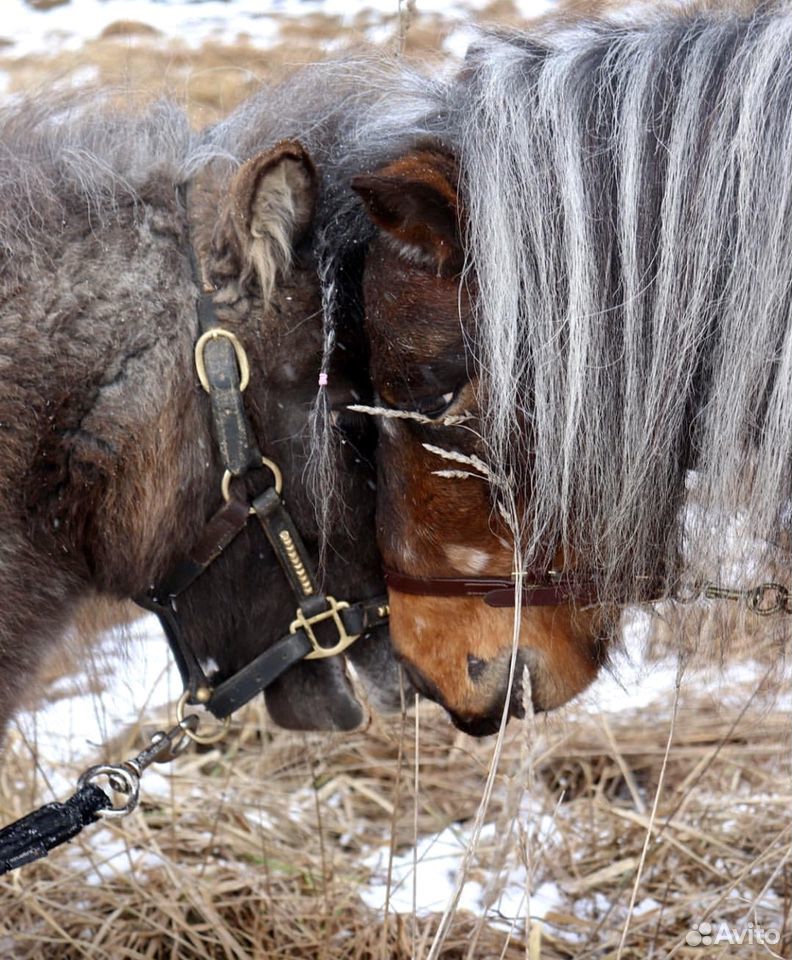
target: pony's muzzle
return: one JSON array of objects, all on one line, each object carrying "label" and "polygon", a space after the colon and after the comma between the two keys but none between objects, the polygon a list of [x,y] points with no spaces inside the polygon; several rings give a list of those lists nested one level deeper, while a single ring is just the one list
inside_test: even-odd
[{"label": "pony's muzzle", "polygon": [[524,693],[525,651],[518,649],[512,676],[511,663],[511,651],[505,651],[493,660],[486,660],[468,654],[468,678],[469,692],[463,701],[452,702],[447,693],[425,675],[421,669],[404,656],[400,658],[404,670],[411,684],[419,694],[440,704],[446,710],[455,726],[464,733],[477,737],[487,736],[498,732],[505,710],[508,718],[514,717],[521,719],[525,716]]},{"label": "pony's muzzle", "polygon": [[[526,651],[520,649],[516,652],[512,681],[509,685],[509,676],[511,672],[511,654],[506,658],[500,658],[493,664],[480,661],[476,658],[468,657],[469,664],[468,671],[474,680],[485,677],[492,668],[501,678],[501,694],[487,713],[471,717],[448,711],[456,728],[471,736],[480,737],[497,734],[506,713],[507,720],[512,717],[523,719],[526,713],[524,696],[525,656]],[[505,667],[506,677],[502,677]],[[471,664],[470,660],[477,661]]]}]

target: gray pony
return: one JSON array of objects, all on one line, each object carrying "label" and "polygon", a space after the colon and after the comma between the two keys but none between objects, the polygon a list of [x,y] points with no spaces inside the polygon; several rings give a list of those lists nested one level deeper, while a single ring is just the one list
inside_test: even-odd
[{"label": "gray pony", "polygon": [[[332,535],[321,542],[316,506],[303,478],[313,443],[309,421],[317,402],[326,410],[368,396],[365,363],[352,344],[329,359],[324,341],[320,284],[328,186],[302,146],[284,139],[300,132],[320,167],[358,110],[370,109],[379,94],[356,85],[357,70],[304,76],[299,89],[266,90],[203,137],[192,134],[183,111],[169,102],[120,111],[103,95],[37,98],[6,107],[0,114],[0,566],[0,732],[47,651],[64,633],[79,602],[96,593],[119,598],[140,596],[189,553],[220,498],[221,465],[212,431],[208,398],[198,383],[193,362],[198,291],[190,262],[193,255],[213,287],[218,319],[243,342],[253,369],[244,404],[257,444],[283,471],[285,499],[331,594],[360,600],[383,592],[374,537],[374,485],[371,426],[362,418],[340,413],[319,458],[334,476]],[[249,524],[181,601],[179,611],[198,657],[216,662],[218,680],[234,672],[283,635],[294,615],[294,599],[260,530]],[[340,658],[296,666],[267,691],[268,708],[278,723],[301,729],[354,727],[364,714]],[[399,703],[398,675],[381,626],[348,651],[375,702],[383,708]],[[334,303],[338,339],[354,321],[353,304]],[[248,494],[271,481],[260,469],[246,479]],[[317,386],[320,369],[328,386]]]}]

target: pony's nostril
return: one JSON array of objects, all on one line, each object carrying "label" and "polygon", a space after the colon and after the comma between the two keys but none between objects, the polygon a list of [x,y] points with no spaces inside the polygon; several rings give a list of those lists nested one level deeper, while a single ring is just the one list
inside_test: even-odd
[{"label": "pony's nostril", "polygon": [[487,661],[469,654],[467,657],[467,668],[470,679],[475,682],[482,678],[487,666]]}]

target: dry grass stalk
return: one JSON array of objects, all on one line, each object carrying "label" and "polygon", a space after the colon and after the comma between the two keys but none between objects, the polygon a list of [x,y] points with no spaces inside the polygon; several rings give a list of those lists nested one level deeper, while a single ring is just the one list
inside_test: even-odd
[{"label": "dry grass stalk", "polygon": [[[426,958],[439,931],[435,955],[445,958],[590,958],[615,955],[624,929],[623,958],[701,955],[680,944],[691,927],[710,918],[744,930],[749,922],[784,932],[778,956],[790,954],[789,906],[792,899],[789,677],[763,667],[778,655],[771,645],[755,667],[756,646],[737,672],[745,679],[720,692],[696,673],[683,677],[673,741],[666,757],[674,688],[646,709],[601,714],[581,704],[558,717],[537,717],[508,729],[478,847],[468,866],[468,879],[481,885],[486,908],[477,916],[456,910],[441,932],[441,913],[396,914],[393,890],[388,913],[367,907],[360,894],[388,879],[388,868],[374,865],[373,852],[391,849],[401,862],[419,839],[448,828],[469,839],[491,763],[493,743],[464,739],[431,705],[388,722],[375,718],[369,730],[349,736],[294,735],[272,728],[259,705],[245,711],[224,745],[185,755],[165,777],[145,781],[143,806],[127,821],[88,831],[68,849],[0,881],[0,956],[11,958],[155,957]],[[0,818],[8,820],[51,796],[21,737],[14,732],[0,780]],[[131,753],[142,743],[142,730],[133,726],[109,744],[105,754],[119,758]],[[522,894],[540,921],[515,920],[514,907]],[[759,945],[742,944],[739,957],[768,956]],[[632,887],[637,908],[625,928]],[[418,791],[410,771],[419,753]],[[655,818],[647,813],[657,795]]]}]

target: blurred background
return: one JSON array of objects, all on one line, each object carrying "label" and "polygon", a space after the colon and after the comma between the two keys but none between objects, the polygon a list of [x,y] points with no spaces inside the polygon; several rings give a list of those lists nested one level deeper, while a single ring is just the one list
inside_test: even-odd
[{"label": "blurred background", "polygon": [[261,81],[280,77],[298,65],[367,44],[393,55],[404,53],[435,62],[463,55],[472,33],[471,22],[520,24],[557,6],[552,0],[403,0],[367,0],[361,3],[344,0],[3,0],[0,21],[0,90],[7,95],[44,85],[74,86],[97,83],[166,92],[187,101],[197,124],[209,122],[231,108]]}]

